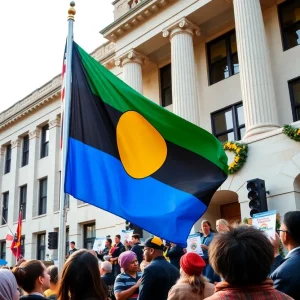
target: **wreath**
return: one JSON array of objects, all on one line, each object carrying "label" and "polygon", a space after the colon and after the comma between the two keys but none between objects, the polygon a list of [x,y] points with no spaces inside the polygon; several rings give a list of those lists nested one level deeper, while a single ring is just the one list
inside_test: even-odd
[{"label": "wreath", "polygon": [[243,166],[247,159],[248,150],[248,146],[247,144],[230,141],[223,143],[223,147],[225,151],[230,151],[234,153],[235,155],[233,162],[232,161],[228,167],[228,172],[229,174],[233,174],[239,171]]},{"label": "wreath", "polygon": [[285,135],[294,140],[298,142],[300,142],[300,129],[298,128],[294,128],[293,126],[289,125],[284,125],[283,131],[282,131]]}]

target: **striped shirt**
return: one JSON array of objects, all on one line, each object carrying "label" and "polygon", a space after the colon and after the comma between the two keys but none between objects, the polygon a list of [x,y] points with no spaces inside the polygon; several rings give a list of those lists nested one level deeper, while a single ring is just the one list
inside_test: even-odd
[{"label": "striped shirt", "polygon": [[[137,283],[137,281],[141,278],[142,274],[141,272],[137,272],[136,278],[134,278],[129,275],[125,273],[122,273],[117,276],[115,281],[114,288],[114,294],[119,293],[128,289]],[[137,289],[134,293],[128,300],[133,300],[138,298],[139,289]]]}]

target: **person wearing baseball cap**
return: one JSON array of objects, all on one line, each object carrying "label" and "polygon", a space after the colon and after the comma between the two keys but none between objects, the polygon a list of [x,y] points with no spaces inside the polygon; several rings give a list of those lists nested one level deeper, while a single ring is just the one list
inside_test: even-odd
[{"label": "person wearing baseball cap", "polygon": [[168,293],[172,286],[175,284],[179,277],[179,273],[178,269],[168,262],[163,255],[164,247],[163,241],[158,237],[154,236],[146,240],[144,244],[144,257],[146,262],[150,262],[150,264],[145,268],[142,276],[138,300],[166,300],[168,296]]},{"label": "person wearing baseball cap", "polygon": [[181,277],[178,281],[171,289],[168,296],[168,300],[183,300],[187,299],[192,300],[200,300],[213,295],[214,291],[214,285],[210,283],[202,276],[202,272],[205,268],[206,264],[202,257],[195,253],[187,253],[181,257],[180,262],[180,273]]}]

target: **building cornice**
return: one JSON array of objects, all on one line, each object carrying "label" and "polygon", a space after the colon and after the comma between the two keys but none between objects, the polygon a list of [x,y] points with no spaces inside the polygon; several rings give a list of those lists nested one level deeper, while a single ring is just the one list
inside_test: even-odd
[{"label": "building cornice", "polygon": [[[21,120],[40,109],[44,106],[60,98],[61,85],[62,83],[61,74],[59,74],[50,81],[45,84],[40,88],[35,91],[6,110],[0,113],[0,132],[6,129],[10,126],[16,122]],[[94,50],[91,54],[95,59],[101,63],[109,58],[113,58],[115,51],[115,43],[107,42]]]},{"label": "building cornice", "polygon": [[158,13],[167,6],[178,0],[144,0],[137,5],[119,18],[115,21],[106,27],[102,30],[100,32],[105,38],[113,42],[117,41],[117,40],[125,35],[134,28],[146,22],[150,18]]}]

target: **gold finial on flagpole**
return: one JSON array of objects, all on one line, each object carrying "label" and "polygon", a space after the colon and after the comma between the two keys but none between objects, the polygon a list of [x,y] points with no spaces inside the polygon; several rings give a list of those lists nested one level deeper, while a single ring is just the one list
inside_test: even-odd
[{"label": "gold finial on flagpole", "polygon": [[71,19],[74,21],[74,17],[76,13],[76,11],[74,7],[75,7],[75,3],[76,2],[72,1],[70,3],[70,8],[68,10],[68,20]]}]

